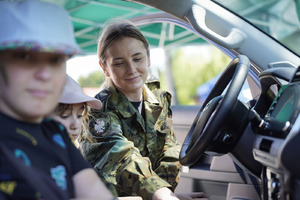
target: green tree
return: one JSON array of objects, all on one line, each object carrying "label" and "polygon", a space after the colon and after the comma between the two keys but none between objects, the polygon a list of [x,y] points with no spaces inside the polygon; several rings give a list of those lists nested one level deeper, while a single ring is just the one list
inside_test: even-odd
[{"label": "green tree", "polygon": [[[172,50],[172,66],[173,76],[177,94],[179,104],[186,105],[191,105],[196,104],[195,96],[197,96],[196,91],[197,87],[208,81],[213,78],[217,75],[222,72],[229,63],[231,59],[219,50],[214,47],[209,46],[205,46],[205,48],[201,47],[185,47]],[[165,75],[164,72],[160,72],[160,78],[164,88],[165,81],[163,80]]]},{"label": "green tree", "polygon": [[[192,105],[197,104],[195,97],[197,96],[196,91],[199,86],[213,78],[224,70],[226,66],[230,63],[231,59],[223,53],[218,49],[212,46],[204,45],[196,47],[185,47],[177,48],[171,51],[171,61],[173,77],[179,104],[184,105]],[[100,87],[105,79],[105,74],[101,71],[96,71],[91,73],[86,77],[80,76],[78,83],[83,87]],[[159,78],[161,83],[161,87],[165,90],[168,90],[166,82],[166,72],[160,69],[159,74]]]},{"label": "green tree", "polygon": [[105,76],[103,72],[101,71],[97,71],[90,73],[87,77],[81,76],[79,77],[78,82],[79,83],[81,87],[100,87],[104,81],[105,80]]}]

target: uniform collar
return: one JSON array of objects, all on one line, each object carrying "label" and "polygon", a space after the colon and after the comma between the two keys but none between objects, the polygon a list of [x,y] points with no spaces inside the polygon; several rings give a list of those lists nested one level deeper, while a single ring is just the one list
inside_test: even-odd
[{"label": "uniform collar", "polygon": [[[121,115],[125,118],[127,118],[132,117],[135,113],[136,115],[136,110],[124,94],[119,91],[114,85],[111,85],[108,89],[111,95],[110,94],[110,99],[107,106],[112,107],[113,107],[118,110]],[[159,110],[161,110],[162,109],[160,105],[160,103],[156,96],[152,93],[150,89],[144,84],[143,89],[143,99],[148,106],[146,107],[155,108]],[[159,107],[160,108],[157,108],[155,107]]]}]

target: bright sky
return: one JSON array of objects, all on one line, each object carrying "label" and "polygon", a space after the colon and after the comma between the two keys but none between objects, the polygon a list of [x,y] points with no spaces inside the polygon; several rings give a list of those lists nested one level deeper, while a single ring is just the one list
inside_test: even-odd
[{"label": "bright sky", "polygon": [[92,72],[99,70],[101,70],[99,65],[98,63],[98,59],[97,55],[88,55],[84,56],[79,56],[72,58],[71,59],[67,61],[67,74],[71,76],[74,80],[78,81],[78,80],[81,75],[83,76],[87,76]]},{"label": "bright sky", "polygon": [[[74,80],[78,81],[78,80],[81,75],[86,77],[92,72],[94,72],[101,69],[98,63],[98,59],[97,55],[87,55],[83,56],[77,56],[67,61],[67,74],[71,76]],[[161,49],[156,48],[158,49],[151,49],[150,52],[151,64],[151,68],[156,68],[163,67],[165,62],[164,53],[165,52]],[[153,74],[156,75],[157,77],[157,74]]]}]

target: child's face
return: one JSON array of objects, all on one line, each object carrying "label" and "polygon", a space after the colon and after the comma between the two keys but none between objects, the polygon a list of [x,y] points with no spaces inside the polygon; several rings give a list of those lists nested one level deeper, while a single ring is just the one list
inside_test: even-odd
[{"label": "child's face", "polygon": [[0,51],[0,111],[18,120],[37,123],[42,121],[45,116],[52,111],[58,103],[65,82],[66,72],[66,61],[68,57],[66,55],[58,54],[34,52],[18,51],[14,50],[12,51]]},{"label": "child's face", "polygon": [[82,117],[84,109],[84,103],[80,103],[78,104],[69,104],[63,112],[61,112],[58,110],[57,112],[53,112],[50,116],[51,117],[55,120],[56,120],[63,124],[67,129],[69,134],[71,134],[74,140],[76,139],[78,135],[81,131],[82,127]]}]

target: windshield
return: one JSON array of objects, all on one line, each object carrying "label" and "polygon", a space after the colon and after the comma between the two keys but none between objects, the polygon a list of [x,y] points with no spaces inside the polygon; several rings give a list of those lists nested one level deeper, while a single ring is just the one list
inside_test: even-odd
[{"label": "windshield", "polygon": [[291,50],[300,55],[300,33],[299,29],[300,9],[299,0],[243,0],[213,0],[219,3],[238,14],[239,15],[249,21],[258,28],[268,34]]}]

